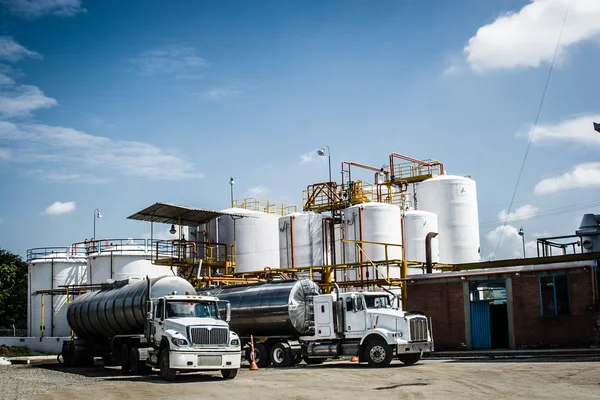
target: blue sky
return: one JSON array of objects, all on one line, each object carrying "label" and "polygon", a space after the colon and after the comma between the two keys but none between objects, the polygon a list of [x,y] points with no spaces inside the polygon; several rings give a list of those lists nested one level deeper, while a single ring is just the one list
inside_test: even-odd
[{"label": "blue sky", "polygon": [[[327,180],[327,159],[316,156],[316,149],[330,145],[334,175],[339,178],[341,161],[354,161],[379,167],[386,163],[390,152],[443,161],[449,174],[470,175],[477,181],[483,257],[494,252],[521,166],[567,6],[567,0],[481,0],[309,1],[160,1],[0,0],[0,247],[22,254],[30,247],[63,246],[92,237],[94,209],[100,209],[104,218],[96,222],[97,237],[141,237],[149,232],[148,224],[125,219],[129,215],[157,201],[216,209],[229,206],[229,177],[235,177],[235,198],[255,196],[301,205],[301,193],[310,183]],[[600,50],[600,1],[578,0],[571,3],[552,77],[510,217],[497,257],[520,256],[519,227],[523,226],[529,242],[537,236],[574,233],[584,212],[600,212],[600,135],[593,131],[592,120],[600,121]]]}]

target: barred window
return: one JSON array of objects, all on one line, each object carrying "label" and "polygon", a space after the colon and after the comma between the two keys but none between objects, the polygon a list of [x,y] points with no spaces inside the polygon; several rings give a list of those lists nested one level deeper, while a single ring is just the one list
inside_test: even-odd
[{"label": "barred window", "polygon": [[570,314],[570,308],[568,282],[568,277],[565,273],[564,275],[552,275],[540,277],[540,286],[541,308],[542,316],[547,317],[551,317]]}]

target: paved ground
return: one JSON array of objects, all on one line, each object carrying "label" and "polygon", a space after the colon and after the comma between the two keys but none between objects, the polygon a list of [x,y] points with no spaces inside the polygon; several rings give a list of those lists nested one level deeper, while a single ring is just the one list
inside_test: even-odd
[{"label": "paved ground", "polygon": [[181,375],[175,383],[165,383],[156,374],[146,377],[122,376],[118,368],[94,368],[68,369],[48,360],[26,365],[0,366],[0,399],[56,399],[67,400],[90,399],[106,400],[121,399],[245,399],[287,399],[291,400],[314,399],[497,399],[600,399],[600,358],[573,359],[497,360],[493,361],[425,360],[413,366],[404,366],[396,361],[386,369],[375,369],[349,362],[333,362],[312,366],[303,365],[287,369],[265,369],[250,371],[244,367],[233,381],[223,381],[218,374],[197,374]]}]

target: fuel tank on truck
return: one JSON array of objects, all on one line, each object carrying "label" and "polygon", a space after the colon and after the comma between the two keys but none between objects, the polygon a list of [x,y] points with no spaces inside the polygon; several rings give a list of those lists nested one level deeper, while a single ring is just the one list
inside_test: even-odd
[{"label": "fuel tank on truck", "polygon": [[199,291],[198,295],[211,295],[230,302],[231,306],[231,315],[230,328],[242,337],[251,335],[260,336],[291,336],[296,337],[307,334],[313,325],[312,297],[320,293],[320,287],[311,280],[296,280],[292,281],[272,282],[259,284],[237,285],[203,291]]},{"label": "fuel tank on truck", "polygon": [[[103,284],[101,290],[86,293],[74,299],[67,309],[67,319],[69,325],[78,338],[95,337],[110,337],[116,335],[143,334],[146,320],[146,302],[148,298],[148,281],[144,279],[133,283],[127,283],[130,281],[118,281],[111,284]],[[165,276],[150,279],[151,293],[152,298],[162,297],[175,292],[180,295],[196,293],[194,287],[185,279],[175,276]]]}]

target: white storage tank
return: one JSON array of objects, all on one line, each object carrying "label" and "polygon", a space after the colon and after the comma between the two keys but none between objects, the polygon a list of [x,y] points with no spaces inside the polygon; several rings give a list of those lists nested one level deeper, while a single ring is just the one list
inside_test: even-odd
[{"label": "white storage tank", "polygon": [[280,261],[279,266],[282,268],[289,268],[309,266],[319,266],[325,264],[325,257],[328,251],[325,247],[329,242],[324,236],[328,230],[324,226],[325,221],[323,215],[312,212],[303,212],[290,214],[279,218],[279,251]]},{"label": "white storage tank", "polygon": [[[218,218],[217,226],[215,230],[215,240],[221,243],[234,244],[234,226],[235,224],[236,272],[260,271],[267,267],[274,269],[279,268],[280,263],[279,252],[279,216],[262,212],[238,208],[231,208],[222,211],[235,214],[249,216],[242,218],[234,218],[226,215]],[[216,229],[219,231],[216,237]]]},{"label": "white storage tank", "polygon": [[[438,233],[438,222],[437,215],[431,212],[415,210],[411,210],[404,213],[404,231],[405,259],[408,261],[426,263],[425,240],[427,235],[431,232]],[[439,262],[439,250],[438,239],[436,235],[431,241],[431,255],[433,264]]]},{"label": "white storage tank", "polygon": [[153,278],[168,275],[175,275],[177,270],[168,266],[156,265],[152,264],[152,256],[150,247],[146,245],[146,241],[142,239],[109,240],[103,241],[98,241],[98,251],[90,253],[88,259],[88,282],[95,284],[104,283],[110,280],[122,280],[126,279],[137,280],[143,279],[147,276]]},{"label": "white storage tank", "polygon": [[[42,314],[44,314],[44,330],[43,335],[47,337],[54,336],[59,337],[70,336],[70,330],[66,317],[67,304],[65,295],[36,294],[37,291],[44,290],[59,289],[65,285],[76,285],[87,284],[87,261],[84,255],[71,254],[70,250],[66,248],[57,249],[45,248],[28,250],[29,269],[28,284],[28,337],[42,337]],[[42,312],[42,299],[44,304]]]},{"label": "white storage tank", "polygon": [[444,175],[423,181],[418,185],[417,194],[418,210],[431,212],[437,215],[438,223],[439,262],[446,264],[455,264],[476,262],[480,261],[480,247],[477,196],[475,181],[467,177]]},{"label": "white storage tank", "polygon": [[[363,203],[345,209],[343,218],[344,228],[344,238],[348,240],[366,241],[402,245],[401,222],[401,211],[398,206],[384,203]],[[345,263],[376,261],[382,261],[386,259],[385,245],[363,244],[361,248],[365,251],[360,253],[355,243],[345,243],[344,244]],[[402,260],[402,246],[387,246],[387,260]],[[400,268],[395,268],[390,272],[391,278],[400,278]],[[374,268],[369,268],[369,279],[375,279]]]}]

